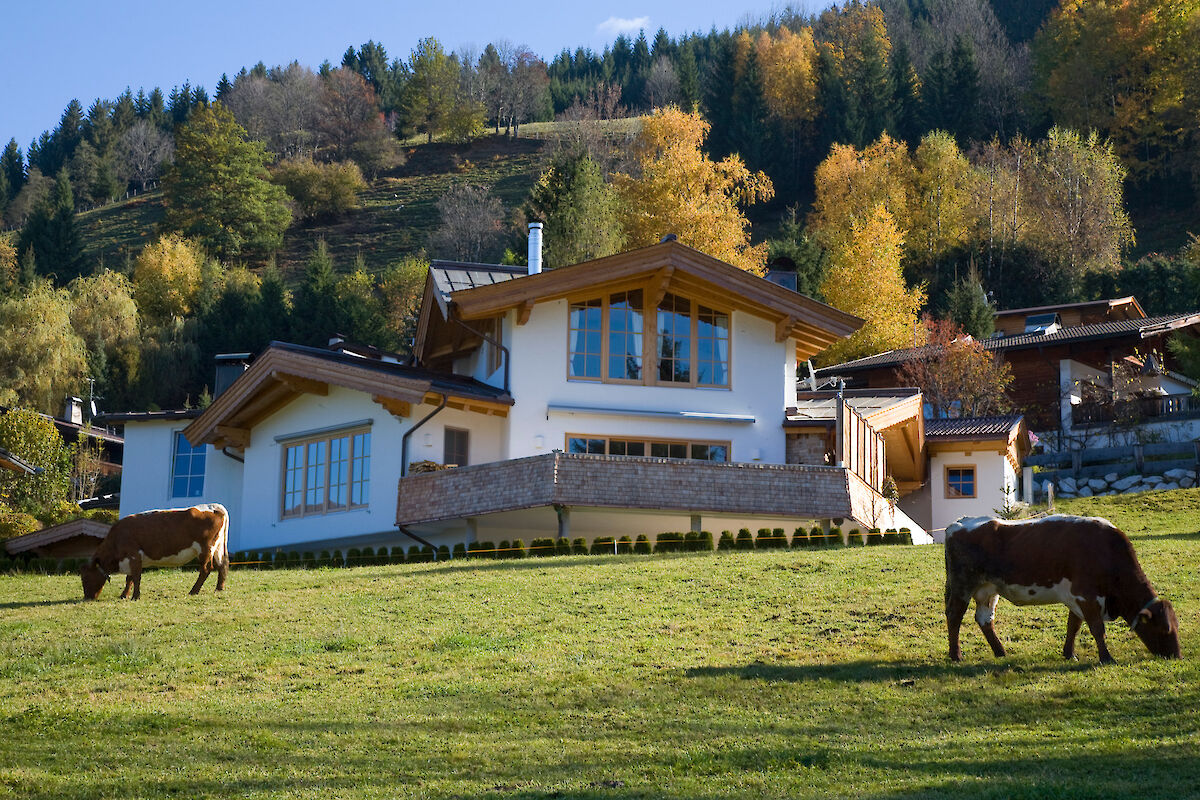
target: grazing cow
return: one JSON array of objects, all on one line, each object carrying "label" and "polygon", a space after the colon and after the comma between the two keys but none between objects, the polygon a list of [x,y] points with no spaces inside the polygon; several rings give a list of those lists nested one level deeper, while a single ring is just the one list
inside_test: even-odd
[{"label": "grazing cow", "polygon": [[945,543],[946,570],[945,609],[948,627],[950,659],[962,660],[959,638],[960,624],[973,596],[976,604],[975,619],[997,658],[1006,654],[993,626],[995,611],[1000,595],[1016,605],[1065,604],[1069,610],[1064,658],[1074,658],[1076,634],[1085,620],[1097,644],[1101,663],[1115,663],[1105,644],[1105,622],[1123,618],[1154,655],[1180,658],[1177,616],[1168,600],[1159,598],[1140,567],[1128,537],[1107,520],[1060,515],[1013,522],[990,518],[963,518],[947,527]]},{"label": "grazing cow", "polygon": [[229,559],[227,546],[229,515],[224,506],[214,503],[179,509],[149,511],[125,517],[114,524],[97,549],[94,557],[80,569],[85,599],[96,600],[112,572],[126,574],[126,586],[120,598],[139,599],[141,574],[143,566],[183,566],[199,556],[199,576],[189,594],[198,594],[208,575],[215,569],[218,573],[217,591],[223,590],[229,567]]}]

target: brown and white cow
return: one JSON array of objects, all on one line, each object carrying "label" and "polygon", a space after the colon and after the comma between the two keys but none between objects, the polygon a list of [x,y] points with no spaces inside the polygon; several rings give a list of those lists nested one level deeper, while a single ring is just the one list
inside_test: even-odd
[{"label": "brown and white cow", "polygon": [[208,575],[215,569],[218,573],[217,591],[223,590],[229,567],[229,559],[227,547],[229,516],[224,506],[214,503],[179,509],[147,511],[122,518],[112,527],[97,549],[92,559],[80,569],[85,599],[96,600],[112,573],[126,574],[126,585],[121,598],[140,599],[140,581],[143,566],[183,566],[199,556],[199,576],[189,594],[198,594]]},{"label": "brown and white cow", "polygon": [[1105,644],[1105,622],[1123,618],[1153,654],[1165,657],[1180,658],[1177,617],[1170,603],[1157,595],[1140,566],[1128,537],[1105,519],[1057,515],[1032,520],[1008,521],[983,517],[961,519],[947,527],[945,545],[946,569],[945,610],[948,626],[950,659],[962,660],[959,636],[961,621],[973,597],[976,604],[975,619],[997,658],[1006,654],[993,625],[999,596],[1017,605],[1065,604],[1069,609],[1064,658],[1074,658],[1076,634],[1085,620],[1097,644],[1101,663],[1115,663]]}]

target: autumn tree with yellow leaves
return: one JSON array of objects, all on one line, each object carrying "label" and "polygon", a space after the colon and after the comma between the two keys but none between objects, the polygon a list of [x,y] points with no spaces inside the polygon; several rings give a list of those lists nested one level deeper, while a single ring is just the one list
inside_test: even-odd
[{"label": "autumn tree with yellow leaves", "polygon": [[687,113],[672,105],[645,117],[632,149],[634,168],[631,174],[617,173],[612,180],[621,202],[619,216],[628,246],[637,247],[657,243],[665,234],[676,233],[680,242],[746,270],[760,274],[766,262],[766,245],[750,245],[749,223],[739,208],[772,198],[774,191],[770,179],[762,172],[750,172],[736,154],[716,162],[707,157],[702,149],[710,126],[698,113]]},{"label": "autumn tree with yellow leaves", "polygon": [[849,338],[840,341],[821,354],[820,360],[828,365],[883,351],[910,346],[923,341],[918,314],[925,301],[924,286],[907,288],[900,266],[905,244],[903,236],[889,212],[881,206],[876,206],[871,212],[852,222],[849,235],[830,250],[830,265],[821,288],[821,294],[830,305],[867,320],[864,326]]}]

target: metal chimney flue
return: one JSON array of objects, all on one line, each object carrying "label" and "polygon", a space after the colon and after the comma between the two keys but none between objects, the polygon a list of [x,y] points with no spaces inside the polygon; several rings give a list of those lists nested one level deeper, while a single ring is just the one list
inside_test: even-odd
[{"label": "metal chimney flue", "polygon": [[543,224],[539,222],[529,223],[528,252],[528,274],[533,275],[541,273],[542,269],[542,234]]}]

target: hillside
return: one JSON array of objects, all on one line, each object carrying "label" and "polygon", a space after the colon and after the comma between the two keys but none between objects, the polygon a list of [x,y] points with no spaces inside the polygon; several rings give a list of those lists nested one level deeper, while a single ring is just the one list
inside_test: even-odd
[{"label": "hillside", "polygon": [[974,626],[964,630],[965,663],[953,666],[945,660],[942,550],[938,546],[658,556],[585,557],[274,572],[235,571],[223,595],[185,596],[190,579],[171,570],[150,573],[139,603],[117,601],[112,585],[99,603],[81,603],[78,578],[21,576],[0,581],[0,720],[0,796],[10,798],[305,797],[701,798],[818,796],[988,798],[1178,797],[1200,781],[1200,651],[1197,639],[1200,490],[1061,503],[1063,511],[1107,515],[1129,532],[1157,589],[1174,603],[1183,626],[1183,661],[1154,660],[1122,625],[1111,625],[1109,641],[1119,665],[1098,668],[1090,636],[1081,634],[1079,662],[1062,663],[1063,608],[1000,608],[998,626],[1013,655],[995,661]]},{"label": "hillside", "polygon": [[[523,202],[538,175],[543,141],[527,138],[509,140],[501,136],[486,136],[464,145],[438,143],[409,146],[405,165],[379,175],[360,197],[360,208],[343,219],[329,223],[293,227],[288,231],[276,264],[290,277],[298,273],[318,240],[324,238],[339,270],[349,270],[360,252],[368,268],[375,271],[398,259],[421,250],[438,224],[436,201],[455,181],[485,182],[511,211]],[[119,268],[128,256],[134,256],[151,237],[162,214],[162,191],[156,191],[78,215],[88,257]]]}]

